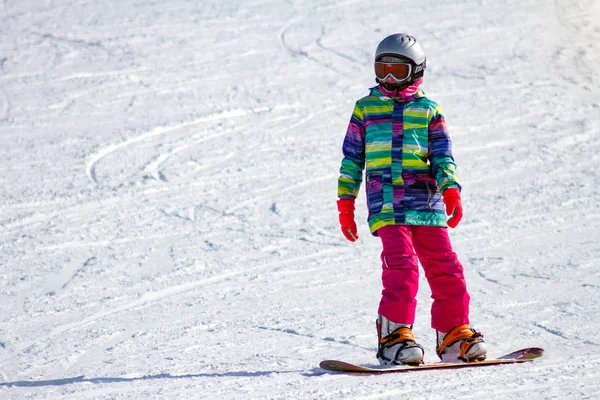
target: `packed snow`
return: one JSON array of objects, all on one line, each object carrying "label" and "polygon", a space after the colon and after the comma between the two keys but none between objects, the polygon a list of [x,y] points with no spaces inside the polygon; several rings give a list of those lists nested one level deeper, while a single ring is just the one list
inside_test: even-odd
[{"label": "packed snow", "polygon": [[[0,399],[86,399],[123,398],[208,399],[597,398],[600,388],[600,96],[600,2],[592,0],[423,1],[293,0],[157,0],[2,0],[0,12]],[[422,89],[444,109],[463,186],[464,220],[450,235],[465,269],[472,300],[471,321],[488,342],[490,358],[532,345],[547,349],[543,358],[527,364],[378,376],[357,376],[328,373],[318,367],[325,358],[375,365],[377,308],[381,291],[380,241],[368,233],[364,186],[357,201],[360,241],[350,244],[340,233],[335,202],[342,141],[354,102],[374,86],[373,53],[380,39],[398,31],[415,35],[427,52],[428,64]],[[415,333],[429,363],[438,361],[429,318],[430,290],[422,276]]]}]

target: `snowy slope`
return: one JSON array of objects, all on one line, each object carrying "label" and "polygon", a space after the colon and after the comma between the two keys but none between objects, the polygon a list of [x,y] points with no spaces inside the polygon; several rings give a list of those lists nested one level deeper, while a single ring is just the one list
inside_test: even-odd
[{"label": "snowy slope", "polygon": [[[512,398],[595,398],[600,388],[600,188],[600,2],[592,0],[426,1],[295,1],[3,0],[0,9],[0,399],[195,398],[259,399]],[[472,299],[472,322],[486,335],[491,357],[530,345],[547,348],[544,360],[527,365],[369,377],[324,374],[317,364],[328,357],[373,364],[376,342],[374,324],[380,293],[379,241],[368,234],[363,190],[358,202],[359,243],[348,243],[339,232],[335,205],[341,143],[354,102],[373,85],[372,53],[383,36],[400,31],[414,33],[428,52],[428,67],[423,88],[445,111],[464,188],[465,219],[450,235],[465,268]],[[427,360],[435,362],[434,333],[429,327],[430,291],[422,280],[415,334],[425,347]]]}]

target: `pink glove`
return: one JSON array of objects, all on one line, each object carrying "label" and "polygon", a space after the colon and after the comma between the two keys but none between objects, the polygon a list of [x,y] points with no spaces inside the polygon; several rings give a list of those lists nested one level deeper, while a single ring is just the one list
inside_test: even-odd
[{"label": "pink glove", "polygon": [[443,194],[443,201],[446,207],[446,215],[451,216],[447,223],[449,227],[454,228],[458,225],[463,215],[463,210],[461,202],[460,190],[456,188],[450,188],[445,190]]},{"label": "pink glove", "polygon": [[339,213],[339,220],[341,227],[342,232],[347,239],[352,242],[356,241],[359,237],[357,233],[357,227],[354,220],[355,200],[344,200],[342,199],[337,201],[337,205]]}]

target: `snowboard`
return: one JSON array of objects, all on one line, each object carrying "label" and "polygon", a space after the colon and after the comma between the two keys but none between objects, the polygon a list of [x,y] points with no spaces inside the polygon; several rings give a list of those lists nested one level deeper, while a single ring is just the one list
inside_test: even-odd
[{"label": "snowboard", "polygon": [[534,347],[532,348],[527,348],[510,353],[495,359],[487,359],[482,361],[442,363],[428,363],[415,366],[407,365],[379,366],[358,365],[336,360],[325,360],[320,363],[320,367],[328,371],[351,373],[376,374],[406,372],[424,370],[451,369],[478,367],[507,364],[522,363],[531,361],[542,356],[544,349]]}]

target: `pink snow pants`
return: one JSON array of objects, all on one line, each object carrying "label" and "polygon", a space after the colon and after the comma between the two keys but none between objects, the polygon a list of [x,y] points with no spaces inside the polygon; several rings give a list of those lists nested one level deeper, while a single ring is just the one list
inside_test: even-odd
[{"label": "pink snow pants", "polygon": [[470,323],[468,318],[470,297],[467,290],[462,266],[452,248],[447,229],[443,227],[394,225],[384,227],[378,230],[378,236],[382,239],[383,250],[381,256],[383,271],[382,276],[383,286],[382,297],[379,308],[379,313],[391,321],[400,324],[414,324],[419,277],[418,261],[420,261],[431,289],[433,301],[431,312],[431,327],[444,333],[459,325]]}]

